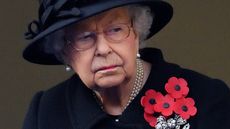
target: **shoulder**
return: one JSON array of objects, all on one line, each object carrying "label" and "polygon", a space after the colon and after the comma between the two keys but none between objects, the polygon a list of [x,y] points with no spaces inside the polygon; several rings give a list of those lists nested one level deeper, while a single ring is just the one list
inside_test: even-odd
[{"label": "shoulder", "polygon": [[[70,82],[71,82],[72,78],[69,79],[45,91],[40,91],[35,94],[29,106],[29,108],[26,115],[24,120],[23,129],[35,129],[39,126],[42,128],[56,128],[56,126],[65,126],[65,127],[70,125],[69,120],[68,114],[68,110],[66,104],[66,89],[67,89]],[[51,120],[56,122],[57,124],[50,123]]]},{"label": "shoulder", "polygon": [[220,79],[212,78],[197,72],[192,70],[186,69],[181,68],[181,76],[187,80],[190,89],[190,93],[191,92],[195,94],[199,94],[199,96],[200,100],[203,95],[206,99],[208,96],[213,97],[218,97],[218,98],[224,95],[230,96],[230,91],[228,86],[221,80]]},{"label": "shoulder", "polygon": [[227,98],[225,99],[230,99],[230,90],[226,83],[219,79],[213,78],[210,77],[201,73],[188,69],[180,67],[179,65],[170,63],[164,62],[162,66],[163,66],[162,71],[165,71],[164,74],[170,73],[168,77],[175,76],[178,78],[183,78],[187,81],[189,89],[189,95],[192,96],[203,103],[207,102],[210,103],[217,101],[217,100]]},{"label": "shoulder", "polygon": [[[58,104],[61,105],[63,105],[60,103],[63,103],[64,104],[66,100],[67,91],[69,90],[70,85],[72,85],[73,81],[75,86],[78,84],[78,80],[74,74],[73,76],[66,80],[52,87],[51,88],[44,91],[41,91],[36,94],[35,95],[33,101],[32,99],[32,103],[34,101],[39,102],[40,106],[41,105],[45,107],[50,107],[55,108],[54,106]],[[40,97],[35,97],[38,96]],[[38,100],[39,98],[39,101]],[[41,109],[41,106],[40,107]]]},{"label": "shoulder", "polygon": [[222,95],[226,94],[230,94],[230,92],[228,86],[222,81],[221,80],[212,78],[205,75],[192,70],[187,69],[183,68],[176,64],[167,62],[165,61],[162,53],[160,49],[154,48],[145,48],[140,50],[141,56],[142,59],[152,64],[152,72],[158,73],[157,74],[159,80],[159,78],[163,80],[170,78],[172,76],[180,77],[185,79],[187,80],[190,87],[191,92],[198,95],[199,94],[207,95],[216,96],[220,94]]},{"label": "shoulder", "polygon": [[201,96],[203,95],[207,97],[208,96],[217,96],[221,94],[221,96],[225,94],[230,94],[230,92],[228,86],[222,81],[221,80],[212,78],[205,75],[192,70],[187,69],[183,68],[176,64],[167,62],[164,60],[163,55],[160,49],[152,48],[145,48],[140,51],[142,59],[152,64],[152,70],[155,74],[154,75],[163,82],[167,81],[170,77],[175,76],[180,78],[184,78],[188,83],[190,88],[190,93],[194,93],[193,95]]},{"label": "shoulder", "polygon": [[42,98],[48,98],[52,99],[53,97],[57,97],[65,94],[67,89],[68,89],[70,85],[72,85],[73,82],[76,86],[79,82],[80,82],[77,76],[75,75],[73,75],[73,76],[56,85],[55,85],[48,89],[44,91],[43,92]]}]

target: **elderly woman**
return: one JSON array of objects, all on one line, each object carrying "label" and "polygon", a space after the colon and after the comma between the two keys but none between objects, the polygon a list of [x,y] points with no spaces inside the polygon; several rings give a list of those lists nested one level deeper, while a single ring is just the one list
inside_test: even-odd
[{"label": "elderly woman", "polygon": [[39,92],[34,96],[24,122],[23,129],[149,129],[153,128],[160,129],[230,129],[230,92],[226,85],[220,80],[210,78],[190,70],[184,69],[175,64],[168,63],[164,60],[160,49],[148,48],[141,49],[144,45],[144,41],[152,36],[165,26],[170,20],[172,16],[172,7],[167,3],[161,0],[40,0],[39,21],[33,21],[29,26],[29,32],[25,34],[27,39],[32,39],[31,43],[24,51],[23,55],[25,59],[33,63],[54,65],[57,64],[64,64],[67,71],[72,70],[75,74],[71,78],[48,90]]}]

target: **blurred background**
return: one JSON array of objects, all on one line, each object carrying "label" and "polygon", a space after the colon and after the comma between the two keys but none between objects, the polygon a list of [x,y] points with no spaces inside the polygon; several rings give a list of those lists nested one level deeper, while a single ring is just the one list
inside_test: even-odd
[{"label": "blurred background", "polygon": [[[194,70],[211,77],[221,79],[230,85],[230,50],[230,7],[229,9],[230,1],[228,0],[168,0],[174,6],[175,12],[172,20],[163,30],[148,41],[150,46],[160,48],[162,50],[167,61],[176,63],[186,68]],[[32,64],[23,60],[21,54],[24,48],[29,43],[23,39],[24,32],[27,30],[27,24],[34,19],[37,19],[38,0],[6,0],[0,2],[0,60],[1,58],[0,67],[1,70],[0,75],[0,103],[0,129],[20,129],[28,106],[33,95],[40,90],[45,90],[49,88],[71,76],[71,73],[65,72],[64,66],[45,66]]]}]

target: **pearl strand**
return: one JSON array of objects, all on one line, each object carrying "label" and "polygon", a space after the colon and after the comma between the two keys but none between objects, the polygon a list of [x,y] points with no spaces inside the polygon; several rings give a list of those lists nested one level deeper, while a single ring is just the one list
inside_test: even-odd
[{"label": "pearl strand", "polygon": [[142,87],[144,75],[144,71],[142,62],[138,57],[136,61],[137,65],[136,78],[137,79],[135,79],[133,88],[129,97],[129,99],[126,105],[123,110],[124,111],[134,99],[137,95],[141,89]]}]

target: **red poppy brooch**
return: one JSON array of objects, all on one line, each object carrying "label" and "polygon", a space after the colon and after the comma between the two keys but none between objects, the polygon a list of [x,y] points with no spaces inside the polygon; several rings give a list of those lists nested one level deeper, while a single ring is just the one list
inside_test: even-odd
[{"label": "red poppy brooch", "polygon": [[186,80],[182,78],[171,77],[165,85],[165,91],[166,89],[167,93],[165,96],[161,93],[156,91],[152,89],[146,91],[144,96],[141,99],[141,105],[143,106],[144,110],[144,119],[148,122],[150,126],[155,128],[158,129],[190,129],[190,124],[186,121],[191,117],[189,116],[193,116],[197,113],[197,109],[195,106],[195,101],[191,98],[187,97],[189,90],[188,85]]}]

